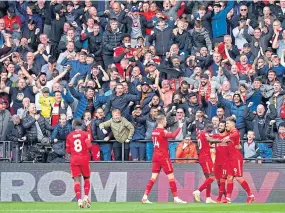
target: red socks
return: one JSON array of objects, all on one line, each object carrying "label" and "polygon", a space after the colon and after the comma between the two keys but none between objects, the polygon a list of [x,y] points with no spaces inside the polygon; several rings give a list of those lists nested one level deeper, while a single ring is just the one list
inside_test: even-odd
[{"label": "red socks", "polygon": [[249,186],[247,182],[244,180],[241,184],[242,187],[247,193],[249,197],[251,195],[251,191]]},{"label": "red socks", "polygon": [[76,197],[78,200],[81,199],[81,190],[80,183],[79,182],[75,182],[74,185],[74,189],[76,196]]},{"label": "red socks", "polygon": [[233,181],[232,180],[228,180],[227,185],[227,197],[230,198],[231,198],[231,196],[233,189]]},{"label": "red socks", "polygon": [[146,187],[145,192],[144,194],[148,196],[155,182],[155,180],[154,179],[150,179]]},{"label": "red socks", "polygon": [[[209,186],[211,185],[211,183],[215,180],[211,178],[207,178],[204,182],[199,188],[198,190],[201,192]],[[210,188],[210,193],[211,191],[211,186]]]},{"label": "red socks", "polygon": [[223,179],[220,180],[219,189],[219,194],[217,199],[220,200],[221,200],[221,199],[225,192],[225,180]]},{"label": "red socks", "polygon": [[207,198],[211,196],[211,184],[207,186],[206,189],[206,196]]},{"label": "red socks", "polygon": [[90,190],[90,180],[89,179],[85,179],[84,182],[84,191],[85,195],[89,196],[88,195]]},{"label": "red socks", "polygon": [[173,197],[177,197],[177,188],[176,184],[175,179],[170,179],[169,182],[170,188],[173,195]]}]

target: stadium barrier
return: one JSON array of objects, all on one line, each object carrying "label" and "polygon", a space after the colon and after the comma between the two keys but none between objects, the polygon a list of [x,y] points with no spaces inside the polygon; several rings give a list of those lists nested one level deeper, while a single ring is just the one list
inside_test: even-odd
[{"label": "stadium barrier", "polygon": [[[10,141],[0,141],[0,161],[7,161],[11,162],[12,156],[11,143],[14,143]],[[285,164],[285,159],[283,158],[246,158],[243,160],[254,161],[256,162],[254,163],[258,163],[258,161],[269,163],[273,161],[280,162],[284,162]],[[18,144],[16,144],[16,150],[15,163],[19,162],[18,155],[20,149]],[[176,160],[199,160],[196,158],[174,158],[173,161]],[[273,141],[271,140],[267,140],[263,141],[256,141],[256,143],[273,143]],[[123,157],[121,161],[100,161],[103,162],[107,163],[114,162],[125,162],[124,158]],[[93,141],[93,143],[106,143],[106,141],[102,140],[95,140],[97,141]],[[122,156],[124,156],[125,149],[124,148],[124,142],[122,145]],[[145,142],[150,142],[150,140],[139,140],[136,142],[142,142],[147,143]],[[169,140],[169,142],[181,142],[181,140]],[[117,141],[116,140],[111,140],[108,142],[112,143]],[[191,140],[195,143],[197,143],[197,140]],[[29,163],[33,161],[25,161],[25,163]],[[139,161],[142,163],[148,161]],[[246,141],[244,140],[243,139],[242,144]],[[125,161],[128,162],[133,162],[131,161]],[[67,163],[70,161],[66,161]]]},{"label": "stadium barrier", "polygon": [[[73,191],[73,180],[71,177],[68,164],[44,164],[40,163],[34,164],[30,163],[20,164],[3,163],[0,163],[0,201],[5,202],[13,201],[28,202],[66,202],[75,201],[75,195]],[[151,175],[151,163],[140,163],[103,163],[99,162],[90,164],[92,173],[91,178],[91,190],[89,196],[93,202],[139,202],[142,197],[146,185]],[[285,202],[285,184],[284,180],[285,172],[285,164],[245,164],[244,169],[244,178],[248,181],[251,188],[256,197],[256,202],[261,203],[274,203]],[[192,192],[204,181],[204,176],[200,167],[198,164],[174,164],[174,172],[178,188],[178,194],[184,201],[193,202]],[[161,173],[149,197],[150,200],[156,202],[173,202],[166,175]],[[245,202],[246,198],[246,194],[237,182],[234,183],[233,202]],[[212,185],[212,198],[216,199],[218,191],[216,181]],[[201,195],[203,201],[205,201],[205,191]]]}]

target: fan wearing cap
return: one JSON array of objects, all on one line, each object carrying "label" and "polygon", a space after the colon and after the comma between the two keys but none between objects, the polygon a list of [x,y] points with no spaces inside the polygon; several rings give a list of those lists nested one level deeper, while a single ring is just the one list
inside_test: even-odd
[{"label": "fan wearing cap", "polygon": [[219,103],[223,105],[226,109],[228,109],[230,114],[235,116],[236,118],[236,127],[240,132],[240,136],[242,140],[245,133],[246,123],[244,115],[244,112],[246,108],[246,106],[243,102],[243,100],[241,95],[239,92],[235,92],[233,96],[233,100],[231,101],[227,100],[222,97],[221,93],[218,93],[218,95]]},{"label": "fan wearing cap", "polygon": [[13,24],[16,23],[18,24],[20,28],[22,28],[22,24],[21,19],[20,17],[15,15],[15,9],[13,7],[9,7],[7,10],[7,15],[3,17],[3,18],[5,25],[5,29],[10,32],[12,32],[13,28]]},{"label": "fan wearing cap", "polygon": [[225,9],[221,10],[221,5],[218,3],[213,4],[214,12],[212,16],[212,29],[214,41],[214,44],[222,41],[223,40],[223,36],[227,34],[227,13],[233,8],[234,4],[234,2],[229,0]]},{"label": "fan wearing cap", "polygon": [[144,142],[140,142],[137,140],[144,140],[145,138],[146,126],[145,128],[146,124],[147,117],[142,115],[142,109],[140,105],[136,105],[132,113],[131,122],[134,126],[135,131],[131,142],[130,145],[130,149],[133,161],[144,161],[145,159],[146,143]]},{"label": "fan wearing cap", "polygon": [[127,32],[131,37],[131,43],[132,47],[135,47],[137,44],[137,38],[140,36],[146,37],[146,28],[150,28],[154,26],[153,25],[152,21],[147,21],[144,16],[139,13],[140,12],[138,7],[134,6],[133,6],[131,10],[131,14],[127,17],[127,27],[128,31]]},{"label": "fan wearing cap", "polygon": [[45,118],[50,118],[51,116],[52,105],[55,101],[55,98],[51,96],[50,97],[50,92],[48,87],[44,87],[41,91],[41,93],[39,97],[39,102],[41,111],[41,115]]},{"label": "fan wearing cap", "polygon": [[247,41],[244,35],[245,34],[244,31],[248,31],[247,34],[252,34],[254,30],[251,26],[249,26],[246,18],[244,17],[242,17],[239,19],[238,26],[233,29],[233,35],[235,39],[235,44],[237,47],[237,48],[241,50],[242,49],[244,44],[248,42]]}]

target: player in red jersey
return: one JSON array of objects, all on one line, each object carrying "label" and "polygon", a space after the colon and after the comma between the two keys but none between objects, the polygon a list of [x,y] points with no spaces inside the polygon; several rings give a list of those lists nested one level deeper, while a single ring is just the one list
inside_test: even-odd
[{"label": "player in red jersey", "polygon": [[152,203],[148,200],[148,196],[156,180],[161,169],[162,168],[164,172],[167,176],[169,181],[170,188],[174,198],[174,203],[187,203],[179,198],[178,199],[177,192],[177,188],[173,172],[173,167],[169,156],[168,143],[168,138],[174,138],[178,135],[184,123],[180,123],[178,129],[172,133],[165,130],[166,124],[166,117],[162,115],[157,117],[157,128],[153,130],[152,135],[152,140],[154,144],[154,152],[152,162],[152,175],[146,187],[144,195],[142,199],[142,203]]},{"label": "player in red jersey", "polygon": [[[91,171],[89,163],[90,159],[90,152],[89,152],[92,147],[90,136],[86,131],[81,130],[82,126],[82,122],[81,119],[74,119],[73,123],[73,127],[75,130],[69,133],[66,140],[66,152],[70,154],[70,166],[72,178],[74,179],[74,189],[76,196],[78,200],[78,207],[83,209],[85,205],[88,208],[90,208],[91,204],[88,198],[88,196],[90,189],[90,177]],[[81,188],[80,184],[81,176],[83,176],[84,180],[84,191],[85,195],[82,201],[81,196]]]},{"label": "player in red jersey", "polygon": [[209,142],[207,138],[212,131],[213,130],[213,126],[210,122],[209,124],[207,124],[204,130],[205,131],[200,132],[199,136],[198,137],[198,142],[200,151],[199,154],[199,163],[202,168],[204,174],[206,178],[206,179],[202,185],[196,190],[193,193],[194,198],[197,202],[201,202],[200,195],[201,192],[206,189],[206,203],[217,203],[210,198],[211,192],[211,185],[214,180],[215,180],[214,169],[213,161],[212,160],[210,150],[210,146]]},{"label": "player in red jersey", "polygon": [[243,175],[243,157],[240,150],[241,145],[240,144],[240,135],[239,131],[235,127],[235,118],[236,117],[232,116],[228,118],[227,117],[226,126],[226,130],[228,131],[229,135],[222,140],[223,143],[227,142],[228,144],[228,168],[227,173],[228,171],[227,186],[227,194],[225,202],[230,203],[231,201],[231,196],[233,189],[233,180],[235,177],[238,182],[239,182],[243,189],[247,192],[248,196],[246,203],[252,203],[255,199],[254,195],[253,195],[247,182],[244,180]]},{"label": "player in red jersey", "polygon": [[229,143],[221,142],[228,134],[226,131],[226,122],[224,121],[220,121],[218,129],[219,133],[220,134],[213,134],[212,138],[207,138],[210,142],[211,143],[215,143],[216,155],[215,163],[214,168],[215,175],[219,188],[219,194],[217,200],[218,203],[221,203],[222,196],[225,194],[225,185],[227,177],[228,161],[228,152],[227,148],[228,144]]}]

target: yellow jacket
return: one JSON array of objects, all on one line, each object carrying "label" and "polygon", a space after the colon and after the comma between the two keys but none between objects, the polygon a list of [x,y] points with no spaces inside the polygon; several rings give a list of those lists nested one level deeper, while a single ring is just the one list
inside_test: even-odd
[{"label": "yellow jacket", "polygon": [[52,108],[51,106],[55,101],[54,97],[49,96],[47,97],[42,96],[44,95],[40,95],[39,100],[39,101],[41,108],[41,115],[46,118],[50,118],[51,114],[51,110]]}]

